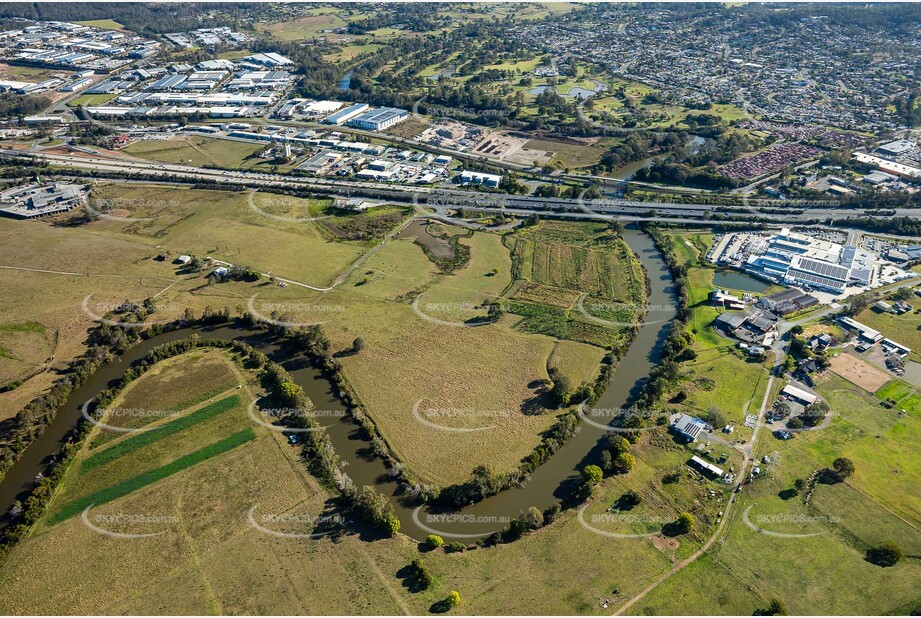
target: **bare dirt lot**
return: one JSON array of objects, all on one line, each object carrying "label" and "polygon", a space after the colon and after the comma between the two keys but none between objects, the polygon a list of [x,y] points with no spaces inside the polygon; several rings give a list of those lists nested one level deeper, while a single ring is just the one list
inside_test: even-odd
[{"label": "bare dirt lot", "polygon": [[851,382],[870,392],[874,392],[890,380],[890,376],[885,372],[850,354],[844,353],[832,358],[830,367],[832,371]]}]

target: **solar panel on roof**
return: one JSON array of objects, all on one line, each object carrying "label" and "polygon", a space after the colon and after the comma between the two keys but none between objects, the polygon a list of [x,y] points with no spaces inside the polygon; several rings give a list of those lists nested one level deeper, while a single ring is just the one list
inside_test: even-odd
[{"label": "solar panel on roof", "polygon": [[838,265],[802,258],[799,262],[797,270],[802,270],[820,275],[838,279],[846,279],[848,274],[848,269]]},{"label": "solar panel on roof", "polygon": [[842,281],[799,270],[791,270],[790,275],[798,279],[803,280],[818,285],[831,287],[837,289],[842,289],[846,286]]}]

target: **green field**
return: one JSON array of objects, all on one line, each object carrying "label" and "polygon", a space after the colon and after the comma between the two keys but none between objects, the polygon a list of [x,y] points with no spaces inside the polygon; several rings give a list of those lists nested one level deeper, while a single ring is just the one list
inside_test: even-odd
[{"label": "green field", "polygon": [[116,30],[123,29],[124,25],[112,19],[98,19],[100,20],[78,21],[73,23],[104,29]]},{"label": "green field", "polygon": [[331,8],[317,10],[311,15],[291,20],[261,25],[264,31],[284,41],[291,41],[321,37],[324,31],[345,27],[348,23],[337,14],[340,10]]},{"label": "green field", "polygon": [[74,108],[82,106],[100,106],[110,101],[115,98],[118,94],[82,94],[69,101],[67,105]]},{"label": "green field", "polygon": [[[62,490],[52,504],[51,526],[41,526],[0,567],[0,609],[6,613],[47,613],[98,614],[105,608],[114,613],[279,614],[333,613],[352,606],[358,614],[371,609],[398,614],[414,599],[407,593],[396,596],[400,585],[395,573],[417,550],[403,537],[374,544],[373,558],[357,534],[301,540],[275,538],[248,525],[246,514],[256,505],[260,513],[305,517],[327,516],[329,494],[307,475],[304,465],[279,433],[255,430],[243,411],[239,409],[225,413],[236,423],[222,434],[191,427],[158,443],[161,447],[169,443],[168,458],[149,463],[151,444],[109,465],[132,462],[104,485],[81,494],[73,491],[83,473],[77,465],[68,470]],[[170,383],[169,374],[147,373],[137,381],[148,391]],[[154,534],[146,538],[118,539],[97,532],[99,528],[116,533]],[[316,588],[321,594],[281,594],[290,585],[289,590]],[[196,352],[173,359],[173,372]],[[96,504],[89,515],[74,517],[91,504]],[[276,583],[252,585],[263,576]],[[88,563],[93,565],[94,577],[85,577]],[[210,385],[202,382],[200,397]]]},{"label": "green field", "polygon": [[248,428],[194,452],[179,458],[173,462],[99,491],[64,504],[48,521],[51,526],[75,515],[90,506],[101,505],[117,499],[186,469],[210,458],[218,456],[255,438],[253,430]]},{"label": "green field", "polygon": [[[600,322],[592,318],[630,324],[644,313],[645,283],[642,268],[622,239],[603,224],[587,223],[564,223],[550,221],[533,228],[525,228],[506,240],[512,249],[513,273],[517,281],[511,290],[509,310],[523,318],[516,328],[526,332],[573,340],[605,348],[616,349],[624,345],[628,337],[626,328]],[[589,298],[584,304],[585,316],[578,308],[577,302],[583,294]]]},{"label": "green field", "polygon": [[81,470],[89,470],[104,465],[156,442],[168,438],[173,435],[214,417],[240,404],[240,396],[232,395],[168,422],[159,425],[141,433],[128,437],[105,449],[94,453],[82,461]]},{"label": "green field", "polygon": [[[817,460],[838,453],[851,458],[857,465],[857,470],[848,483],[890,510],[917,526],[921,525],[921,507],[916,490],[921,482],[921,466],[914,455],[914,446],[921,437],[921,400],[916,389],[900,381],[893,381],[881,388],[879,396],[870,394],[835,375],[828,375],[820,382],[818,392],[825,396],[831,408],[836,414],[830,427],[804,443],[801,447]],[[881,397],[892,397],[900,401],[897,407],[890,409],[883,407]],[[905,409],[907,413],[902,415],[900,409]]]},{"label": "green field", "polygon": [[[510,470],[539,441],[539,434],[553,422],[552,415],[525,415],[521,407],[537,395],[536,384],[547,378],[547,364],[556,344],[555,338],[522,332],[514,327],[519,317],[507,315],[494,324],[469,328],[429,321],[423,315],[445,322],[459,322],[486,314],[476,307],[503,291],[510,280],[510,256],[497,235],[478,233],[458,241],[471,247],[469,263],[449,274],[441,274],[411,237],[391,241],[364,263],[337,292],[325,295],[324,302],[340,304],[344,308],[327,326],[335,350],[347,348],[359,334],[368,343],[366,352],[341,358],[345,371],[388,443],[412,472],[431,483],[448,484],[466,480],[475,464],[488,461],[498,470]],[[443,407],[484,411],[495,430],[466,433],[435,431],[414,419],[412,410],[417,403],[425,409]],[[573,367],[561,371],[579,381],[592,378],[591,359],[600,360],[600,349],[580,345],[567,358],[577,358]],[[472,418],[452,418],[459,428],[483,423],[482,418],[472,414]],[[410,305],[415,299],[421,315]]]}]

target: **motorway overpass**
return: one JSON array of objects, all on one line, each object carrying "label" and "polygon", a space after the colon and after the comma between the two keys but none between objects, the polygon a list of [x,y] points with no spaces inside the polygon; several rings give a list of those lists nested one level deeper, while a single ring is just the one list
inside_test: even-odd
[{"label": "motorway overpass", "polygon": [[[500,212],[507,209],[520,213],[567,213],[589,217],[598,215],[615,216],[628,221],[656,220],[713,224],[711,216],[717,213],[732,216],[734,221],[745,222],[745,217],[715,205],[686,204],[666,201],[644,202],[613,198],[590,200],[566,198],[547,198],[478,192],[466,190],[294,176],[284,174],[215,169],[184,165],[113,158],[98,154],[58,154],[39,151],[26,152],[0,148],[0,155],[44,161],[62,170],[70,169],[92,171],[99,173],[142,175],[146,179],[184,182],[213,182],[250,188],[298,189],[334,195],[363,195],[429,207],[438,210],[462,208]],[[825,206],[806,210],[801,214],[758,214],[759,218],[780,224],[794,224],[811,220],[840,220],[862,215],[862,211]],[[896,209],[896,216],[918,216],[918,209]]]}]

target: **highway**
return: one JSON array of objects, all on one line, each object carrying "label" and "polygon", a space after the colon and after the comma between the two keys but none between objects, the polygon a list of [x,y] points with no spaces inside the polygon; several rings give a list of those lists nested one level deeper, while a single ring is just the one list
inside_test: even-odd
[{"label": "highway", "polygon": [[[179,182],[215,182],[252,188],[276,188],[299,189],[339,195],[372,194],[391,200],[425,206],[438,211],[461,208],[491,212],[501,212],[511,208],[517,214],[545,214],[564,215],[569,218],[619,218],[625,221],[657,221],[679,223],[712,223],[712,215],[721,214],[739,222],[748,221],[745,217],[715,205],[687,204],[666,201],[644,202],[615,198],[584,200],[576,198],[547,198],[479,192],[467,190],[307,177],[248,171],[215,169],[186,165],[130,160],[89,153],[61,154],[38,151],[25,152],[0,148],[0,155],[38,159],[58,167],[117,174],[140,174],[149,179]],[[809,220],[843,220],[864,214],[862,210],[825,206],[809,209],[801,214],[758,214],[759,218],[780,224],[801,224]],[[918,216],[918,209],[896,209],[896,216]]]}]

